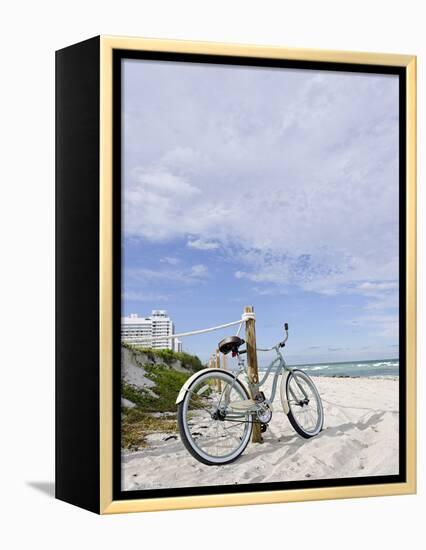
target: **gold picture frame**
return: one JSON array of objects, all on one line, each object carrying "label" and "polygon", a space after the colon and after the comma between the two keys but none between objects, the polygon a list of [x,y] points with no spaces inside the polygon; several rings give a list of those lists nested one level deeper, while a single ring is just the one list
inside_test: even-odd
[{"label": "gold picture frame", "polygon": [[[96,487],[99,499],[97,512],[102,514],[257,504],[407,494],[416,492],[416,56],[408,55],[302,49],[271,46],[261,46],[106,36],[96,38],[98,42],[99,72],[99,216],[98,222],[99,244],[98,268],[99,272],[99,320],[97,349],[99,354],[99,483]],[[406,175],[406,336],[406,481],[397,483],[340,486],[236,493],[211,494],[140,499],[114,500],[113,495],[113,313],[113,148],[114,144],[113,111],[113,55],[115,50],[122,50],[227,56],[349,64],[375,65],[398,67],[405,71],[406,85]],[[64,492],[57,494],[58,498],[79,504]],[[59,377],[63,370],[59,366]]]}]

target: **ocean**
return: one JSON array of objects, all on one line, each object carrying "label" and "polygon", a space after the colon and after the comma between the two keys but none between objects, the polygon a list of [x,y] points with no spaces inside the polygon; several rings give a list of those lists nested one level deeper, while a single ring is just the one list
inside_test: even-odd
[{"label": "ocean", "polygon": [[311,364],[292,365],[290,366],[300,368],[311,376],[338,376],[365,377],[390,376],[395,377],[399,376],[399,359],[379,359],[377,360],[367,360],[331,363],[332,362]]}]

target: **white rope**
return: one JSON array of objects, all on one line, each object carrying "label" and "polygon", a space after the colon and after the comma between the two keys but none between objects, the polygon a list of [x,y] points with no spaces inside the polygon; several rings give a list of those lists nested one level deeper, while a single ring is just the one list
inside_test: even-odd
[{"label": "white rope", "polygon": [[244,312],[240,320],[224,324],[209,328],[196,330],[183,333],[174,334],[165,336],[158,336],[150,338],[150,340],[155,341],[162,340],[166,340],[199,334],[201,334],[218,330],[239,324],[240,326],[237,333],[238,336],[244,322],[251,319],[255,320],[255,312]]},{"label": "white rope", "polygon": [[245,322],[250,319],[256,320],[255,313],[253,312],[244,312],[242,315],[242,319],[239,327],[237,331],[236,335],[238,338],[244,322]]},{"label": "white rope", "polygon": [[251,319],[255,320],[256,318],[255,313],[253,312],[245,312],[242,314],[241,321],[243,322]]},{"label": "white rope", "polygon": [[166,336],[157,336],[152,338],[153,341],[156,340],[172,339],[182,337],[188,336],[205,333],[236,325],[241,323],[241,320],[237,320],[239,321],[232,322],[217,326],[209,328],[191,331],[183,333],[174,334]]}]

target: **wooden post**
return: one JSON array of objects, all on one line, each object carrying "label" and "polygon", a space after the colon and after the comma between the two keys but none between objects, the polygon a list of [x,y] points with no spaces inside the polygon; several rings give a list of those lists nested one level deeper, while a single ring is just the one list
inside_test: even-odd
[{"label": "wooden post", "polygon": [[[251,384],[258,384],[259,380],[256,346],[255,321],[254,319],[247,319],[245,326],[245,337],[247,350],[248,372],[249,380]],[[254,423],[253,425],[252,442],[257,443],[263,442],[259,423]],[[247,306],[243,309],[245,313],[250,313],[254,312],[254,308],[251,306]],[[252,394],[252,398],[256,397]]]},{"label": "wooden post", "polygon": [[209,360],[209,365],[208,363],[209,368],[213,369],[214,367],[215,369],[215,364],[216,362],[214,354],[212,354]]},{"label": "wooden post", "polygon": [[[220,369],[220,353],[218,348],[216,351],[216,368]],[[221,382],[222,381],[218,380],[218,391],[221,391]]]}]

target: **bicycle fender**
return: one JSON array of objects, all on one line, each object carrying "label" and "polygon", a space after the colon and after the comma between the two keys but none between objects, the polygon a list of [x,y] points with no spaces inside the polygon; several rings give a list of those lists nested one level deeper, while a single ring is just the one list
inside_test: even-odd
[{"label": "bicycle fender", "polygon": [[290,374],[290,372],[289,371],[285,371],[282,376],[280,387],[280,396],[283,409],[284,412],[287,416],[290,411],[289,405],[288,402],[286,395],[286,387],[287,379]]},{"label": "bicycle fender", "polygon": [[182,401],[191,384],[195,380],[200,376],[208,372],[218,372],[223,373],[225,372],[234,378],[236,378],[234,374],[230,372],[223,369],[211,368],[205,368],[195,373],[189,377],[180,390],[175,403],[178,404]]}]

